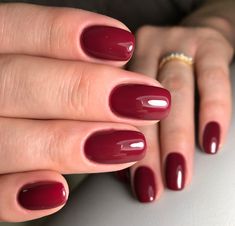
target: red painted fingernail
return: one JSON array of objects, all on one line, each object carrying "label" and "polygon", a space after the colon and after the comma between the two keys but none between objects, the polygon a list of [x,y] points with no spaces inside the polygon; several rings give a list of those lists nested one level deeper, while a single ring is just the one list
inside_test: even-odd
[{"label": "red painted fingernail", "polygon": [[56,182],[36,182],[38,183],[34,183],[26,185],[21,189],[18,195],[18,201],[20,205],[26,209],[33,210],[38,210],[49,209],[57,207],[62,205],[66,203],[67,199],[66,191],[62,183]]},{"label": "red painted fingernail", "polygon": [[142,133],[135,131],[130,131],[126,130],[118,131],[112,130],[110,131],[106,131],[98,132],[90,136],[87,140],[85,144],[85,154],[87,158],[93,161],[98,163],[111,164],[117,164],[122,163],[133,162],[141,160],[145,156],[146,143],[144,135]]},{"label": "red painted fingernail", "polygon": [[206,126],[204,130],[203,137],[203,148],[206,153],[211,154],[215,154],[217,153],[220,141],[220,127],[218,123],[216,122],[209,122]]},{"label": "red painted fingernail", "polygon": [[127,169],[120,170],[115,172],[114,173],[118,180],[122,182],[123,183],[128,184],[130,181],[130,172],[129,168],[125,168]]},{"label": "red painted fingernail", "polygon": [[181,190],[184,188],[185,182],[185,172],[186,168],[185,165],[185,161],[184,157],[181,154],[177,153],[171,153],[167,156],[165,166],[165,170],[166,184],[169,189],[174,190]]},{"label": "red painted fingernail", "polygon": [[171,97],[169,92],[165,89],[158,87],[145,85],[133,84],[131,85],[122,85],[115,88],[112,92],[110,96],[110,106],[113,112],[121,116],[132,118],[147,120],[159,120],[167,116],[169,112],[170,108]]},{"label": "red painted fingernail", "polygon": [[131,58],[134,48],[135,39],[133,34],[128,31],[119,28],[107,26],[92,26],[85,29],[81,36],[81,45],[86,54],[96,58],[111,60],[120,61],[125,61]]},{"label": "red painted fingernail", "polygon": [[134,186],[135,192],[137,197],[140,202],[151,202],[155,200],[156,196],[156,186],[154,174],[152,170],[150,168],[142,166],[136,169],[134,177]]}]

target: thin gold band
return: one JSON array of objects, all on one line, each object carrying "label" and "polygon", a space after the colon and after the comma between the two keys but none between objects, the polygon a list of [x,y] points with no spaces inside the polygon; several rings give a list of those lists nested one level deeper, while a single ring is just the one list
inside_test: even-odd
[{"label": "thin gold band", "polygon": [[182,62],[188,65],[192,66],[193,64],[193,58],[186,55],[182,53],[172,52],[174,53],[171,53],[162,58],[162,59],[159,64],[159,69],[161,69],[164,65],[170,61],[175,60],[181,61]]}]

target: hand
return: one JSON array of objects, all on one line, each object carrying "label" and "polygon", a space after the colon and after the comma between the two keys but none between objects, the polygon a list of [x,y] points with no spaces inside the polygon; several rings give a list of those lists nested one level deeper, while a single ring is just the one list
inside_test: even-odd
[{"label": "hand", "polygon": [[[68,186],[61,174],[105,172],[119,170],[130,166],[144,157],[146,144],[144,136],[133,125],[141,126],[154,123],[168,115],[170,104],[170,95],[168,91],[160,87],[159,83],[148,77],[120,69],[131,57],[134,46],[134,39],[132,35],[124,25],[114,19],[81,10],[37,6],[25,4],[0,4],[0,11],[0,109],[0,201],[0,220],[5,221],[25,221],[51,214],[59,210],[65,203],[68,197]],[[167,104],[164,109],[149,104],[148,100],[160,100]]]},{"label": "hand", "polygon": [[[190,28],[178,27],[164,28],[149,26],[144,26],[137,31],[136,38],[136,50],[130,66],[130,70],[147,75],[149,77],[157,79],[161,84],[171,92],[172,98],[172,107],[169,116],[156,126],[152,125],[139,128],[145,135],[148,145],[146,157],[131,168],[131,183],[135,194],[140,202],[149,202],[160,197],[165,186],[172,190],[182,190],[185,186],[189,184],[192,177],[193,161],[193,157],[195,145],[194,136],[195,125],[194,116],[194,109],[195,105],[194,100],[195,92],[194,88],[196,83],[200,97],[198,135],[201,148],[205,153],[214,154],[222,147],[229,127],[231,114],[231,93],[229,77],[229,65],[233,55],[233,47],[220,33],[213,29],[209,28]],[[190,56],[194,59],[194,65],[191,66],[179,60],[171,60],[164,64],[162,68],[159,68],[159,63],[164,56],[171,52],[178,52]]]}]

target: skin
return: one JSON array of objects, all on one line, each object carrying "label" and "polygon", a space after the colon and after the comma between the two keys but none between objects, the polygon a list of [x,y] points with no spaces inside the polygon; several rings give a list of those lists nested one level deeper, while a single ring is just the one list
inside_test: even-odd
[{"label": "skin", "polygon": [[[195,146],[194,95],[194,87],[197,86],[200,98],[198,130],[199,143],[201,147],[204,128],[208,122],[215,121],[219,123],[221,127],[221,139],[219,149],[224,144],[230,123],[231,113],[231,90],[229,78],[229,65],[232,59],[235,43],[235,17],[234,15],[235,5],[234,1],[208,1],[197,11],[188,17],[184,19],[180,25],[175,27],[169,27],[145,26],[139,29],[136,34],[136,50],[130,65],[130,70],[141,73],[156,79],[166,88],[171,91],[172,99],[172,104],[171,111],[168,117],[155,126],[153,125],[139,128],[147,136],[148,148],[147,153],[144,159],[131,167],[131,180],[134,191],[134,175],[137,168],[141,166],[147,166],[154,172],[157,189],[156,200],[162,195],[165,185],[164,170],[166,157],[169,153],[177,151],[184,156],[186,163],[186,179],[185,183],[186,187],[191,181],[193,172],[193,159]],[[182,62],[175,60],[168,62],[160,70],[158,67],[159,62],[166,53],[177,51],[183,53],[194,58],[194,63],[193,67]]]},{"label": "skin", "polygon": [[[128,72],[120,69],[126,62],[115,62],[95,59],[86,55],[77,43],[83,29],[93,23],[117,27],[128,30],[124,25],[114,19],[81,10],[57,8],[48,8],[23,4],[1,4],[0,9],[0,38],[0,61],[2,74],[0,102],[0,129],[2,137],[0,158],[5,160],[1,162],[0,175],[1,192],[0,220],[14,222],[31,220],[51,214],[59,210],[62,206],[50,210],[30,211],[23,209],[16,201],[17,193],[22,186],[35,180],[52,181],[62,182],[68,194],[68,187],[61,173],[83,173],[115,171],[128,167],[134,163],[111,165],[94,164],[86,160],[82,152],[84,141],[94,131],[113,128],[120,129],[138,130],[135,126],[145,133],[149,147],[146,158],[132,167],[132,174],[137,166],[145,164],[152,168],[159,185],[157,196],[158,198],[163,190],[163,184],[161,174],[161,165],[167,153],[176,147],[185,155],[188,169],[186,184],[191,180],[194,141],[193,136],[194,123],[193,118],[193,73],[190,67],[178,62],[167,63],[162,70],[158,72],[157,64],[162,54],[169,50],[175,50],[175,46],[181,51],[195,58],[201,77],[197,76],[198,84],[206,107],[208,99],[218,101],[211,105],[210,111],[202,106],[200,114],[200,132],[207,120],[220,120],[222,128],[222,144],[228,128],[231,106],[228,76],[228,66],[233,54],[232,42],[235,38],[230,35],[231,25],[227,23],[228,19],[220,21],[222,25],[226,24],[226,32],[221,33],[223,26],[215,30],[213,20],[208,20],[205,26],[214,28],[201,28],[200,37],[195,37],[195,30],[183,28],[167,28],[147,27],[141,28],[137,34],[138,47],[132,63],[131,70],[139,73]],[[109,110],[106,102],[99,106],[99,115],[92,113],[99,100],[95,93],[102,90],[100,99],[105,99],[116,85],[127,83],[149,84],[155,86],[161,86],[155,79],[161,81],[173,94],[173,109],[168,119],[163,122],[160,130],[156,133],[155,122],[150,122],[121,118],[115,115]],[[223,83],[216,92],[205,89],[204,84],[210,83],[211,88],[216,84],[210,75],[216,72],[217,85]],[[34,98],[19,98],[35,92],[35,96],[49,100],[43,105],[38,105]],[[83,89],[82,94],[89,102],[79,102],[76,93],[77,87]],[[203,22],[196,19],[192,16],[188,21],[189,25],[202,26]],[[208,36],[214,39],[199,52],[199,44],[206,43]],[[30,76],[24,72],[26,67],[38,80],[30,80]],[[99,83],[93,81],[88,75],[96,75],[99,71]],[[188,45],[179,46],[180,41],[186,36]],[[183,109],[184,117],[177,115],[177,109]],[[38,154],[36,162],[31,150],[35,150]],[[187,121],[187,128],[183,128],[182,120]],[[68,100],[62,93],[70,93]],[[39,88],[38,83],[45,86],[43,90]],[[145,45],[147,39],[151,48]],[[160,142],[163,143],[160,156]],[[217,72],[218,66],[221,70],[222,74]],[[25,42],[25,33],[27,33],[27,42]],[[220,51],[220,56],[216,56],[216,52]],[[53,81],[59,81],[60,87]],[[174,34],[177,38],[169,39]],[[35,20],[27,20],[33,16]],[[147,59],[143,65],[143,57]],[[81,109],[86,109],[85,115]],[[166,140],[171,137],[171,143]],[[149,48],[156,51],[149,52]],[[188,97],[182,101],[181,97]],[[220,95],[214,96],[218,91]],[[40,109],[48,109],[46,112]],[[68,109],[65,114],[64,108]]]},{"label": "skin", "polygon": [[[140,126],[157,123],[154,121],[134,120],[115,115],[110,109],[108,98],[114,87],[123,84],[143,84],[155,86],[161,86],[155,79],[132,72],[126,71],[120,68],[127,62],[100,60],[87,56],[81,48],[79,41],[81,33],[85,27],[99,24],[116,27],[128,30],[122,23],[111,18],[82,10],[40,6],[25,4],[0,4],[0,54],[0,134],[0,159],[4,159],[0,164],[0,181],[1,185],[0,198],[0,221],[16,222],[31,220],[51,214],[62,208],[63,206],[47,210],[36,210],[32,211],[22,208],[17,201],[17,194],[23,185],[37,181],[54,181],[63,183],[68,195],[68,186],[61,174],[106,172],[120,170],[132,166],[135,162],[120,164],[97,164],[88,160],[85,156],[83,151],[86,138],[96,131],[113,129],[139,131],[132,125]],[[31,21],[27,18],[35,18]]]}]

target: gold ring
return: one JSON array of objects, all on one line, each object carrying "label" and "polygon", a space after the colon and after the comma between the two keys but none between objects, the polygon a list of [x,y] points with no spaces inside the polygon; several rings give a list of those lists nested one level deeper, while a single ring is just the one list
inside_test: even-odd
[{"label": "gold ring", "polygon": [[160,69],[167,63],[173,60],[177,60],[182,62],[188,65],[192,66],[194,62],[193,63],[193,58],[186,55],[183,53],[173,52],[168,54],[164,57],[163,57],[159,64],[159,69]]}]

